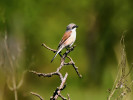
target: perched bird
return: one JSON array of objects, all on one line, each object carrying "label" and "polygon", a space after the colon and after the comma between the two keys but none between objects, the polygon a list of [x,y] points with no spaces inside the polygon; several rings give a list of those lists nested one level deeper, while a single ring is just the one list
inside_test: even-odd
[{"label": "perched bird", "polygon": [[59,43],[56,54],[55,55],[51,61],[52,62],[57,55],[59,53],[60,53],[63,48],[71,47],[75,41],[76,39],[76,28],[78,28],[78,26],[76,24],[72,23],[68,25],[66,29],[66,31],[63,36],[60,42]]}]

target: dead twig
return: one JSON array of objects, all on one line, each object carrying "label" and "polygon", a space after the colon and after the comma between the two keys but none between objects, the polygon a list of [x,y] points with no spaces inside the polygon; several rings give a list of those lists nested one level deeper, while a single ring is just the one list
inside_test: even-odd
[{"label": "dead twig", "polygon": [[59,97],[63,98],[61,99],[63,100],[67,100],[65,97],[60,94]]},{"label": "dead twig", "polygon": [[[60,66],[59,66],[55,72],[47,73],[39,73],[35,71],[29,71],[32,72],[34,74],[38,75],[39,77],[43,76],[41,77],[52,77],[54,75],[60,76],[59,77],[61,81],[61,83],[59,87],[57,87],[53,94],[53,96],[51,96],[50,100],[55,100],[59,97],[63,99],[63,100],[67,100],[66,98],[61,95],[61,91],[66,87],[66,83],[65,85],[66,81],[67,78],[68,74],[67,72],[63,78],[62,72],[61,74],[60,71],[63,67],[63,66],[68,65],[72,65],[76,72],[79,77],[81,78],[83,76],[79,73],[78,68],[79,67],[76,67],[75,63],[70,56],[68,56],[69,53],[74,50],[75,46],[72,47],[66,51],[62,56],[60,52],[59,54],[61,58]],[[58,51],[54,49],[51,49],[51,48],[47,46],[43,43],[42,46],[43,46],[47,49],[55,53],[56,52]],[[70,61],[67,63],[65,62],[65,58],[67,57]],[[69,94],[68,96],[68,100],[71,100],[70,99]]]},{"label": "dead twig", "polygon": [[79,73],[78,68],[78,66],[77,68],[74,62],[70,56],[68,56],[66,57],[70,59],[70,62],[69,63],[65,63],[65,65],[72,65],[76,72],[79,77],[82,78],[82,75]]},{"label": "dead twig", "polygon": [[43,43],[42,46],[43,46],[47,49],[54,52],[54,53],[58,51],[54,49],[51,49],[51,48],[47,46]]},{"label": "dead twig", "polygon": [[[121,61],[120,62],[118,71],[117,76],[114,83],[113,87],[108,97],[108,100],[111,100],[112,97],[113,99],[114,100],[118,100],[123,98],[126,97],[126,94],[127,96],[130,91],[131,93],[131,88],[129,87],[131,87],[129,83],[131,81],[129,80],[128,79],[128,78],[132,70],[133,66],[130,67],[132,68],[130,68],[128,73],[125,71],[128,69],[126,63],[126,56],[125,47],[124,40],[124,36],[123,34],[120,41],[121,49]],[[117,97],[114,99],[113,97],[115,93],[116,95],[117,93]],[[117,92],[118,91],[120,92]]]},{"label": "dead twig", "polygon": [[61,96],[60,92],[64,89],[65,84],[68,74],[67,72],[62,80],[60,85],[59,88],[55,89],[57,90],[53,93],[53,96],[49,99],[51,100],[55,100],[59,97],[58,96],[62,97]]},{"label": "dead twig", "polygon": [[11,51],[9,47],[8,42],[7,32],[5,32],[5,39],[4,40],[5,50],[9,63],[9,67],[10,65],[9,70],[10,68],[10,72],[11,73],[7,74],[8,79],[7,77],[7,85],[10,90],[14,92],[14,96],[15,100],[18,100],[18,91],[17,90],[22,86],[23,82],[24,72],[23,75],[20,81],[19,80],[19,84],[17,84],[16,70],[17,70],[14,64],[14,60],[13,62]]},{"label": "dead twig", "polygon": [[67,94],[68,100],[70,100],[70,98],[69,94]]},{"label": "dead twig", "polygon": [[40,100],[44,100],[39,94],[32,92],[30,92],[31,94],[39,98]]}]

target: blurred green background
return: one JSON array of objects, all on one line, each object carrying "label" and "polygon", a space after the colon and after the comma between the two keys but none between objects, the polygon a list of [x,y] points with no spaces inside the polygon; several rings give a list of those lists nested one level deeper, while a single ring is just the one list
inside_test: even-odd
[{"label": "blurred green background", "polygon": [[[12,85],[12,79],[10,78],[12,74],[12,70],[9,59],[8,55],[10,55],[11,60],[13,64],[13,69],[15,69],[15,74],[17,85],[20,80],[24,80],[22,86],[17,90],[18,94],[18,100],[39,100],[30,94],[31,91],[36,92],[42,96],[46,100],[47,100],[52,96],[53,92],[60,83],[60,79],[56,76],[49,78],[45,78],[39,77],[33,74],[28,72],[28,70],[34,70],[45,73],[54,72],[60,63],[60,58],[58,55],[52,64],[50,62],[54,55],[54,54],[40,45],[44,43],[50,47],[56,49],[60,40],[64,33],[67,25],[70,23],[76,23],[79,27],[77,30],[77,39],[75,43],[76,47],[74,51],[69,54],[75,62],[79,70],[83,77],[81,80],[76,73],[72,66],[67,66],[61,71],[63,75],[68,71],[67,86],[62,92],[65,97],[68,92],[71,99],[74,100],[106,100],[109,94],[107,90],[112,87],[114,81],[118,70],[118,65],[120,61],[121,56],[120,49],[120,39],[124,31],[125,33],[125,43],[128,63],[130,67],[133,60],[133,25],[132,27],[133,19],[133,0],[84,0],[80,1],[74,0],[54,0],[56,1],[50,0],[0,0],[0,100],[14,100],[14,93],[7,87]],[[6,36],[7,40],[8,49],[9,53],[7,53],[5,41]],[[23,72],[25,73],[23,78]]]}]

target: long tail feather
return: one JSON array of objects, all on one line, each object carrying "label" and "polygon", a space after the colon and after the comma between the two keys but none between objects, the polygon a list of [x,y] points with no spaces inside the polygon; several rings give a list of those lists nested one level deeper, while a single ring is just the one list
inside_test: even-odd
[{"label": "long tail feather", "polygon": [[51,64],[56,56],[57,56],[58,52],[57,52],[51,61]]},{"label": "long tail feather", "polygon": [[52,63],[54,59],[57,55],[63,48],[62,46],[60,47],[59,48],[57,52],[51,61],[51,63]]}]

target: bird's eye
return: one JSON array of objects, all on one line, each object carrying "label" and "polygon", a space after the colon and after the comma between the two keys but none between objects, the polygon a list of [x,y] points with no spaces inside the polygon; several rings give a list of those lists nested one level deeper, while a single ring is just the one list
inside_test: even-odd
[{"label": "bird's eye", "polygon": [[73,29],[77,26],[73,26],[72,29]]},{"label": "bird's eye", "polygon": [[77,28],[79,27],[76,25],[72,27],[72,29]]}]

